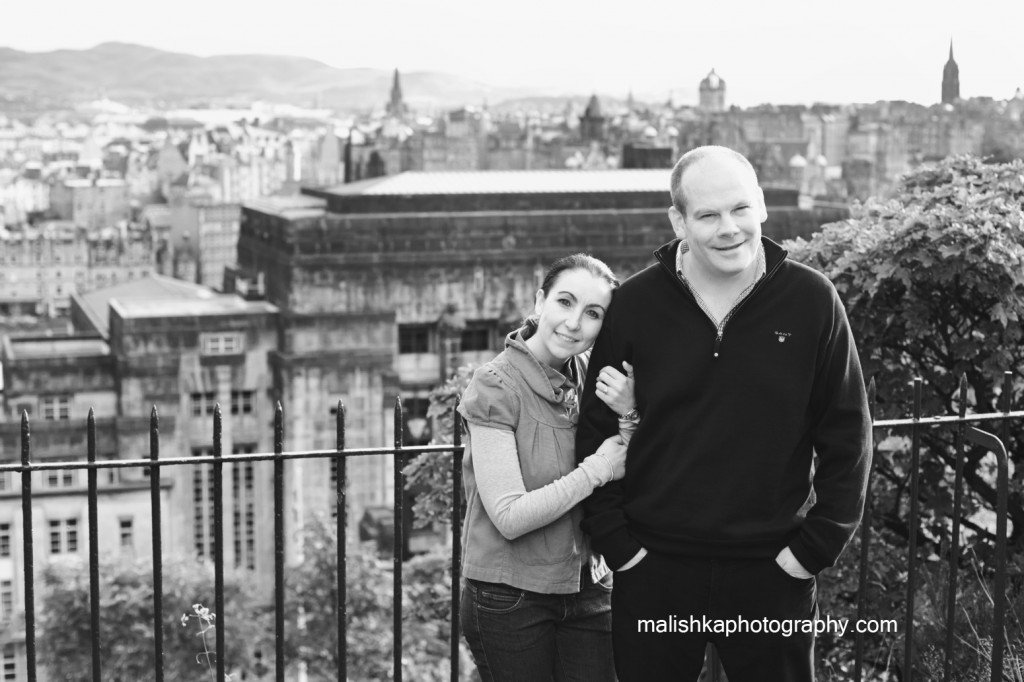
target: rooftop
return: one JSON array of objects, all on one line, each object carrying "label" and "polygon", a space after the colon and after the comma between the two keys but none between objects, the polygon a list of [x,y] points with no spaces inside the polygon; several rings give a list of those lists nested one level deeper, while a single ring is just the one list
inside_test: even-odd
[{"label": "rooftop", "polygon": [[323,215],[326,208],[326,203],[325,199],[304,195],[290,195],[288,196],[269,196],[244,202],[243,207],[254,209],[263,213],[277,215],[290,219]]},{"label": "rooftop", "polygon": [[260,312],[277,310],[272,305],[261,302],[247,302],[233,294],[220,294],[204,286],[154,274],[141,279],[134,280],[81,295],[76,293],[72,295],[75,306],[79,308],[99,334],[109,339],[109,311],[111,304],[116,302],[121,317],[139,317],[220,314],[238,312]]},{"label": "rooftop", "polygon": [[393,196],[483,194],[578,194],[638,192],[664,192],[667,197],[671,170],[667,169],[619,169],[594,171],[568,170],[490,171],[462,171],[440,172],[407,171],[399,174],[339,185],[326,189],[324,193],[339,196]]},{"label": "rooftop", "polygon": [[116,310],[122,318],[189,317],[209,316],[235,314],[259,314],[276,312],[277,308],[271,304],[263,301],[248,301],[234,294],[224,294],[214,293],[212,298],[200,299],[185,298],[156,300],[124,299],[111,299],[110,306]]},{"label": "rooftop", "polygon": [[7,337],[6,342],[6,354],[8,358],[17,360],[47,358],[105,356],[109,354],[109,345],[99,337],[83,336],[71,336],[67,337]]}]

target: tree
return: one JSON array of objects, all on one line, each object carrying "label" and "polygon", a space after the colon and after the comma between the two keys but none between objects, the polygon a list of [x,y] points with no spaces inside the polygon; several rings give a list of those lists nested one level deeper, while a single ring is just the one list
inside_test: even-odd
[{"label": "tree", "polygon": [[[875,378],[877,393],[876,419],[910,415],[913,377],[923,378],[923,415],[956,414],[962,400],[971,412],[996,412],[1003,407],[1002,371],[1012,372],[1010,401],[1016,405],[1024,388],[1024,349],[1021,326],[1024,308],[1024,161],[990,165],[972,157],[957,157],[918,170],[901,179],[894,200],[872,200],[853,209],[851,219],[828,225],[810,239],[787,242],[791,257],[823,272],[834,282],[846,306],[866,376]],[[886,560],[871,566],[880,582],[875,594],[894,614],[901,606],[889,589],[904,568],[887,563],[891,559],[905,563],[905,546],[911,532],[916,534],[921,558],[926,561],[948,555],[953,509],[954,429],[926,429],[922,435],[921,517],[917,528],[908,527],[909,456],[905,431],[893,435],[876,457],[872,487],[876,536],[871,553]],[[968,492],[960,518],[966,531],[961,564],[974,565],[980,581],[990,575],[994,525],[978,512],[995,508],[994,458],[978,448],[968,450],[964,474]],[[1010,516],[1010,566],[1019,564],[1024,547],[1024,502],[1020,477],[1011,479]],[[1006,444],[1017,467],[1024,463],[1024,438],[1018,426]],[[856,575],[856,552],[846,552],[836,575]],[[837,593],[853,600],[856,582],[837,580]],[[938,571],[926,571],[923,584],[938,583]],[[967,395],[960,395],[960,376],[967,379]],[[970,593],[983,596],[985,584]]]},{"label": "tree", "polygon": [[[311,679],[332,679],[339,670],[337,612],[337,548],[335,531],[322,522],[314,521],[304,530],[304,561],[289,571],[286,586],[288,659],[304,661]],[[347,666],[349,679],[367,682],[392,678],[393,644],[393,565],[391,559],[381,559],[369,544],[349,548],[346,556]],[[429,554],[411,559],[403,564],[403,635],[402,660],[405,679],[441,682],[450,679],[451,586],[449,578],[451,562],[447,554]],[[476,679],[474,666],[463,644],[460,656],[460,679]]]},{"label": "tree", "polygon": [[[153,678],[156,667],[153,631],[153,584],[151,567],[144,563],[121,564],[102,562],[100,568],[100,638],[103,679],[126,682]],[[42,573],[43,598],[40,613],[39,662],[54,680],[75,681],[91,680],[91,647],[93,636],[91,625],[88,568],[83,563],[48,565]],[[215,648],[215,630],[206,632],[206,648],[199,634],[202,623],[192,619],[181,620],[184,614],[194,614],[193,605],[198,603],[211,610],[215,602],[213,569],[211,565],[189,561],[166,561],[163,566],[163,628],[164,670],[166,679],[195,680],[209,674],[216,665],[215,651],[207,658],[204,652]],[[214,614],[225,621],[226,666],[229,671],[250,669],[255,651],[273,652],[273,622],[265,607],[257,602],[254,588],[243,576],[233,575],[225,579],[225,614]]]},{"label": "tree", "polygon": [[[422,491],[417,496],[413,509],[416,527],[424,527],[435,523],[450,524],[453,502],[453,454],[449,452],[422,454],[410,462],[404,469],[407,479],[407,488],[415,487]],[[430,403],[427,414],[428,419],[434,420],[432,445],[451,444],[455,427],[454,412],[456,404],[472,377],[475,367],[470,364],[461,367],[442,385],[432,390],[429,396]]]}]

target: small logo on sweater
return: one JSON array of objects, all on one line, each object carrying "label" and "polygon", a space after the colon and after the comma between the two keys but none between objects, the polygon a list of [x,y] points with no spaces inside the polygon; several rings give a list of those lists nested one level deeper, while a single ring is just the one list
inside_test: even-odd
[{"label": "small logo on sweater", "polygon": [[783,343],[787,340],[788,337],[792,336],[792,334],[788,332],[775,331],[774,334],[777,336],[778,342]]}]

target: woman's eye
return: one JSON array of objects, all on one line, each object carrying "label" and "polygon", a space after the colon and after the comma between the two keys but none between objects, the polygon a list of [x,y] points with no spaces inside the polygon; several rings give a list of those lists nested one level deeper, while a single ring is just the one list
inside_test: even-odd
[{"label": "woman's eye", "polygon": [[563,307],[570,307],[571,303],[568,299],[564,298],[560,298],[556,301]]},{"label": "woman's eye", "polygon": [[586,312],[593,319],[599,320],[601,319],[601,315],[598,311],[592,310]]}]

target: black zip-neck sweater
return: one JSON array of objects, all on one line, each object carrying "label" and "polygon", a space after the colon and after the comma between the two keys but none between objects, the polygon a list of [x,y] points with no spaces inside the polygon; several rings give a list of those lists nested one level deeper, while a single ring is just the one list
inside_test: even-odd
[{"label": "black zip-neck sweater", "polygon": [[[631,277],[616,292],[590,359],[591,368],[620,367],[624,359],[633,364],[641,422],[629,445],[625,477],[596,490],[584,504],[583,528],[591,535],[593,547],[614,567],[622,566],[642,548],[666,554],[710,558],[768,558],[788,545],[801,564],[812,574],[834,564],[853,534],[862,514],[871,453],[871,427],[862,373],[845,312],[832,283],[820,273],[787,259],[785,250],[765,237],[766,274],[734,309],[720,333],[674,270],[677,239],[654,252],[658,262]],[[595,396],[596,371],[587,373],[575,452],[590,453],[618,429],[616,415]]]}]

